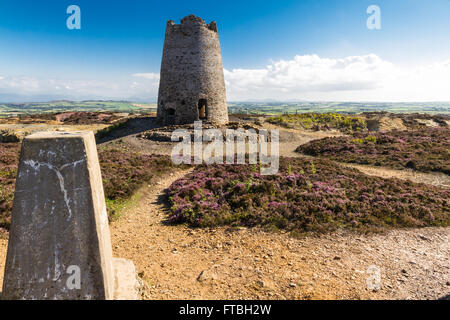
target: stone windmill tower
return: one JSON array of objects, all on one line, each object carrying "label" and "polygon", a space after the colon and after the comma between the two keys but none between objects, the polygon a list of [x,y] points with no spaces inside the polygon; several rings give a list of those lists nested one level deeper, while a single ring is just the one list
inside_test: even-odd
[{"label": "stone windmill tower", "polygon": [[167,24],[161,70],[157,113],[158,121],[165,125],[194,123],[194,121],[201,120],[217,124],[223,124],[228,122],[228,112],[220,44],[216,22],[214,21],[207,25],[201,18],[190,15],[181,20],[181,24],[177,25],[170,19]]}]

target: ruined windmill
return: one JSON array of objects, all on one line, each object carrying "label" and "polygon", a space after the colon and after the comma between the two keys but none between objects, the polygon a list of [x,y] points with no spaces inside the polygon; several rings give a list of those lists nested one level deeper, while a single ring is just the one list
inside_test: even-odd
[{"label": "ruined windmill", "polygon": [[207,25],[203,19],[190,15],[181,20],[181,24],[176,24],[170,19],[167,24],[161,70],[157,115],[159,122],[165,125],[185,124],[200,120],[216,124],[224,124],[228,122],[228,112],[226,98],[226,92],[220,45],[217,27],[215,20]]}]

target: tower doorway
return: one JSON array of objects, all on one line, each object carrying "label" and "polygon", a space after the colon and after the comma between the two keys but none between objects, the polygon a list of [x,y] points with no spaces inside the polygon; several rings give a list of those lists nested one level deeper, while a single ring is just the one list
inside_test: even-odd
[{"label": "tower doorway", "polygon": [[175,118],[176,114],[175,109],[171,108],[168,108],[166,112],[165,124],[168,125],[174,125],[176,121],[175,122]]},{"label": "tower doorway", "polygon": [[207,120],[207,99],[200,99],[198,103],[198,114],[199,120]]}]

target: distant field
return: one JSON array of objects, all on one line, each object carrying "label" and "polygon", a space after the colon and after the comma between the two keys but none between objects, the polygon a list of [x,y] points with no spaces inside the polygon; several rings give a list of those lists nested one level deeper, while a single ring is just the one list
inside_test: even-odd
[{"label": "distant field", "polygon": [[[450,114],[450,102],[412,103],[374,103],[318,102],[273,102],[269,103],[237,102],[228,102],[229,112],[232,114],[273,115],[303,113],[308,113],[312,112],[321,113],[337,113],[356,114],[364,112],[383,111],[398,113]],[[156,103],[142,103],[122,101],[85,101],[77,102],[76,101],[55,101],[43,103],[0,103],[0,118],[13,115],[30,114],[50,113],[72,111],[102,111],[121,112],[140,113],[155,112],[157,107]]]},{"label": "distant field", "polygon": [[52,101],[54,102],[40,103],[22,103],[0,104],[0,118],[14,115],[33,114],[51,113],[73,111],[106,111],[117,112],[140,113],[145,113],[153,111],[156,111],[156,104],[152,104],[150,103],[146,104],[130,102],[116,101],[83,101],[79,102],[67,101]]},{"label": "distant field", "polygon": [[323,102],[308,102],[286,103],[281,102],[271,103],[260,103],[238,102],[229,103],[230,113],[246,113],[256,115],[262,114],[269,115],[304,113],[308,113],[312,112],[319,113],[339,113],[356,114],[364,112],[383,111],[395,113],[415,113],[440,114],[450,114],[450,102],[413,103],[367,103]]}]

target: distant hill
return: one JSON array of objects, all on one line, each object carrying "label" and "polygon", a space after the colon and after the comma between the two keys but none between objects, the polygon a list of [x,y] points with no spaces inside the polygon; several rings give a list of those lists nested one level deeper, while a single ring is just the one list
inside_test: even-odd
[{"label": "distant hill", "polygon": [[[409,103],[369,102],[286,102],[279,101],[267,102],[256,102],[249,101],[245,102],[228,102],[229,113],[234,114],[251,114],[255,115],[262,114],[270,115],[303,113],[310,112],[324,113],[327,112],[334,112],[350,114],[356,114],[364,112],[373,112],[382,111],[396,113],[416,113],[439,114],[450,114],[450,102],[431,102]],[[66,100],[54,100],[46,102],[26,102],[0,103],[0,117],[18,114],[50,113],[72,111],[100,111],[123,112],[135,112],[135,113],[156,111],[157,106],[156,102],[97,100],[74,101]]]},{"label": "distant hill", "polygon": [[274,115],[287,113],[289,114],[313,112],[319,113],[332,112],[352,114],[356,114],[364,112],[371,112],[382,111],[396,113],[418,113],[441,114],[450,114],[450,102],[431,102],[409,103],[372,102],[269,102],[229,102],[229,113],[242,114],[246,113],[255,115],[260,114]]},{"label": "distant hill", "polygon": [[91,100],[87,101],[79,101],[79,102],[64,100],[54,100],[56,101],[44,102],[37,102],[15,103],[0,104],[0,117],[5,117],[10,115],[25,114],[50,113],[73,111],[99,111],[122,112],[138,113],[156,110],[156,104],[146,103],[148,104],[139,104],[134,102],[120,101],[102,101],[104,100],[95,101]]}]

